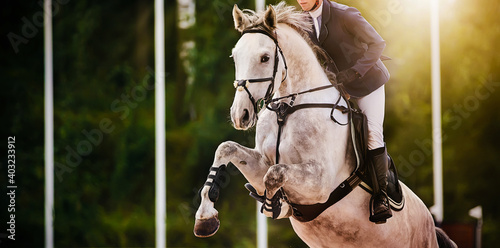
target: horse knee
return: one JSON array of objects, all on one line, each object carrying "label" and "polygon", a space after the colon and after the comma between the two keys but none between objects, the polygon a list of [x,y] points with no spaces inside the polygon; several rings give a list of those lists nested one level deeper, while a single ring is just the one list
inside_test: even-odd
[{"label": "horse knee", "polygon": [[267,190],[269,192],[274,192],[284,185],[287,179],[286,174],[286,173],[288,169],[286,165],[282,164],[278,164],[270,167],[264,178],[264,182]]},{"label": "horse knee", "polygon": [[233,154],[237,151],[236,143],[231,141],[228,141],[221,143],[217,149],[216,154],[216,158],[220,160],[220,159],[231,156]]}]

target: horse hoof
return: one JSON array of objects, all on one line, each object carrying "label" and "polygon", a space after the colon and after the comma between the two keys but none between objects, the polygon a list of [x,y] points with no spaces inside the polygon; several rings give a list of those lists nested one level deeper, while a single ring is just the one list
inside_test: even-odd
[{"label": "horse hoof", "polygon": [[217,216],[216,216],[209,219],[197,219],[195,220],[194,231],[194,235],[197,237],[203,237],[201,238],[209,237],[213,236],[218,230],[220,225],[220,221],[218,220]]}]

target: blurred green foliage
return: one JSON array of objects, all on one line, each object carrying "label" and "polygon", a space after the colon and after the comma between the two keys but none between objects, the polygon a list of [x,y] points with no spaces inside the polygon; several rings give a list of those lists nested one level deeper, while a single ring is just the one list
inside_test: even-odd
[{"label": "blurred green foliage", "polygon": [[[68,1],[60,5],[54,17],[54,110],[56,178],[55,179],[54,233],[56,247],[151,247],[155,245],[154,152],[154,86],[153,1]],[[196,1],[196,24],[188,29],[178,29],[177,24],[178,11],[176,1],[167,1],[165,7],[166,58],[167,222],[167,247],[254,247],[256,242],[256,206],[244,188],[245,179],[236,169],[232,168],[229,186],[223,189],[217,207],[222,226],[216,236],[206,239],[195,238],[192,232],[195,212],[198,206],[197,190],[205,181],[216,147],[226,139],[253,147],[254,131],[239,132],[232,128],[228,116],[233,94],[234,66],[229,54],[240,35],[233,28],[231,10],[235,2],[242,8],[254,9],[254,2],[246,0],[232,1]],[[495,50],[500,38],[499,3],[493,0],[480,0],[472,4],[459,0],[441,1],[441,51],[445,222],[474,222],[467,214],[472,207],[482,204],[484,213],[483,245],[490,248],[500,241],[500,205],[494,183],[499,175],[500,121],[497,107],[500,103],[500,60]],[[357,7],[388,43],[384,53],[393,59],[386,62],[392,78],[386,88],[387,96],[385,129],[386,141],[404,182],[419,195],[428,206],[433,205],[429,14],[426,1],[395,0],[374,0],[369,1],[338,1]],[[9,33],[23,35],[24,17],[30,22],[43,9],[35,2],[7,1],[0,10],[5,24],[0,27],[3,37],[0,63],[2,111],[2,138],[16,135],[16,242],[10,243],[0,235],[0,246],[41,247],[44,242],[44,163],[43,28],[33,25],[38,31],[15,49],[7,38]],[[269,247],[306,247],[294,233],[287,220],[269,221]],[[6,156],[1,157],[0,194],[6,195]],[[0,215],[3,223],[7,222],[7,198],[2,197]],[[195,47],[180,57],[185,41],[192,41]]]}]

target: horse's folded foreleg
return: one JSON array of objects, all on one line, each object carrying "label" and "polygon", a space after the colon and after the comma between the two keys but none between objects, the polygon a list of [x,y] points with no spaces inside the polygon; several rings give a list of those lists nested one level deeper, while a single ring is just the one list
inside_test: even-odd
[{"label": "horse's folded foreleg", "polygon": [[[202,199],[199,209],[203,209],[203,211],[199,211],[196,213],[196,217],[194,230],[194,234],[199,237],[208,237],[213,235],[218,230],[220,223],[218,219],[218,213],[214,206],[215,202],[218,200],[221,187],[224,187],[228,182],[228,175],[225,170],[226,166],[227,165],[223,164],[218,166],[212,166],[206,181],[204,185],[199,192]],[[203,196],[208,197],[209,201],[204,200]]]},{"label": "horse's folded foreleg", "polygon": [[264,181],[266,189],[266,201],[263,208],[263,211],[266,216],[276,219],[289,217],[293,214],[292,207],[288,204],[289,196],[294,196],[295,199],[298,193],[303,196],[300,198],[315,199],[320,199],[319,194],[323,193],[320,189],[324,188],[323,181],[324,171],[320,165],[312,161],[311,162],[302,164],[281,164],[273,165],[268,171],[264,178]]},{"label": "horse's folded foreleg", "polygon": [[247,180],[256,186],[257,191],[263,192],[264,190],[262,179],[267,167],[262,160],[262,156],[257,151],[242,146],[234,142],[227,141],[218,146],[215,156],[214,161],[204,186],[200,190],[201,202],[195,217],[195,221],[194,234],[199,237],[209,237],[216,233],[220,224],[218,217],[218,211],[214,208],[215,203],[218,199],[220,190],[229,184],[229,175],[226,171],[226,166],[230,163],[234,164],[243,174]]}]

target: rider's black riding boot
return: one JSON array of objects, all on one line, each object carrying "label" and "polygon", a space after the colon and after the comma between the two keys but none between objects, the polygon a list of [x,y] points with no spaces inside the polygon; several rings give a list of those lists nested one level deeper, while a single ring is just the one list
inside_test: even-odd
[{"label": "rider's black riding boot", "polygon": [[385,147],[381,147],[374,150],[369,150],[368,155],[369,161],[372,163],[377,180],[373,183],[374,193],[370,202],[370,221],[380,224],[385,223],[388,218],[392,217],[392,214],[388,200],[387,191],[387,185],[388,159],[387,152]]}]

